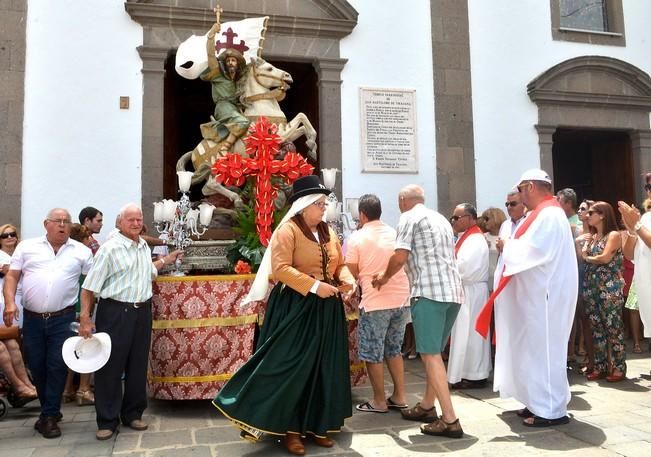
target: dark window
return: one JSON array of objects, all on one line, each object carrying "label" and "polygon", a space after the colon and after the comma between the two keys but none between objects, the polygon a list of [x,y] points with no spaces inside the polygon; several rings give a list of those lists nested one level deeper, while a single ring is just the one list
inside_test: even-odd
[{"label": "dark window", "polygon": [[564,28],[568,28],[606,32],[609,31],[608,22],[607,5],[605,0],[560,0],[560,26]]}]

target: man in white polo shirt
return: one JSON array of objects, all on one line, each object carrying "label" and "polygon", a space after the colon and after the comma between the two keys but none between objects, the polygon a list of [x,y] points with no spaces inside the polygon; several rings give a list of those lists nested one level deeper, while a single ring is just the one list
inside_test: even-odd
[{"label": "man in white polo shirt", "polygon": [[56,207],[49,212],[44,222],[46,235],[38,238],[26,239],[19,243],[12,258],[10,269],[5,278],[4,295],[5,300],[4,323],[9,326],[17,316],[18,311],[15,301],[16,288],[22,277],[23,333],[23,343],[29,368],[33,377],[41,405],[41,414],[34,428],[46,438],[55,438],[62,435],[57,423],[61,418],[60,405],[68,370],[63,360],[61,351],[63,343],[72,333],[69,326],[75,319],[75,304],[78,295],[80,275],[85,274],[89,271],[93,261],[92,251],[82,244],[69,238],[71,222],[69,211]]},{"label": "man in white polo shirt", "polygon": [[[373,390],[373,400],[357,405],[357,410],[366,412],[385,413],[390,408],[407,409],[404,381],[404,370],[401,347],[406,325],[409,318],[409,282],[404,270],[399,271],[383,286],[381,291],[371,285],[374,276],[384,272],[395,247],[396,231],[381,221],[381,202],[376,196],[367,194],[359,198],[359,216],[362,228],[350,236],[346,256],[346,265],[357,280],[362,290],[358,331],[359,343],[359,358],[365,362]],[[393,393],[387,398],[385,394],[383,361],[386,361],[393,384]]]}]

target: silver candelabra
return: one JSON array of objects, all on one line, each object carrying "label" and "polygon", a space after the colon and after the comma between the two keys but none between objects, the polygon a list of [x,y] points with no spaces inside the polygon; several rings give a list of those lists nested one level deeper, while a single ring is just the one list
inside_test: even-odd
[{"label": "silver candelabra", "polygon": [[[173,245],[176,250],[184,250],[192,244],[191,236],[200,236],[204,234],[211,222],[214,206],[205,202],[200,204],[198,209],[193,209],[189,196],[189,189],[191,184],[192,172],[177,172],[181,197],[179,202],[167,199],[154,203],[154,224],[159,234],[164,235],[168,245]],[[181,268],[182,260],[177,256],[171,276],[185,276]],[[202,228],[197,227],[198,222]]]},{"label": "silver candelabra", "polygon": [[322,169],[323,181],[326,188],[332,191],[326,198],[327,202],[326,217],[326,221],[336,233],[341,243],[344,241],[344,231],[347,230],[349,232],[356,230],[359,222],[358,209],[358,203],[359,199],[355,198],[350,198],[346,199],[347,207],[347,212],[342,212],[342,203],[338,201],[337,197],[333,191],[336,181],[336,175],[339,169],[333,168],[328,169]]}]

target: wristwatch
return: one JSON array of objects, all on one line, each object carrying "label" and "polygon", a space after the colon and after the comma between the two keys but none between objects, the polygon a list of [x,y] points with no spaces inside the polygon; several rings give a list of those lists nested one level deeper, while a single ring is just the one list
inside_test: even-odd
[{"label": "wristwatch", "polygon": [[638,221],[634,226],[635,233],[636,232],[638,232],[643,226],[641,222],[642,221]]}]

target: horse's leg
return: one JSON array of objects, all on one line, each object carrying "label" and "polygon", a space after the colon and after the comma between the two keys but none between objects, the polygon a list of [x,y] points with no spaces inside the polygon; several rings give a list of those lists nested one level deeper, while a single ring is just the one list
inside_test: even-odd
[{"label": "horse's leg", "polygon": [[308,149],[308,155],[312,160],[316,160],[316,152],[317,148],[316,139],[316,132],[309,120],[303,113],[299,113],[281,129],[279,129],[279,133],[284,141],[293,141],[302,136],[306,136],[306,145]]},{"label": "horse's leg", "polygon": [[222,195],[231,200],[236,208],[240,208],[243,207],[243,203],[239,194],[228,189],[221,184],[217,182],[213,176],[210,176],[206,182],[202,189],[202,194],[207,196],[211,195],[218,194]]}]

